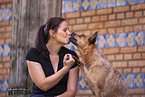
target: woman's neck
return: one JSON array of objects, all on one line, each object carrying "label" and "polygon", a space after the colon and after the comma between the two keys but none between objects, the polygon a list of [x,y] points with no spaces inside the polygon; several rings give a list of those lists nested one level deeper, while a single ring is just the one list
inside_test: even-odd
[{"label": "woman's neck", "polygon": [[46,46],[49,51],[51,55],[55,55],[58,54],[58,53],[63,45],[56,42],[55,40],[51,39],[47,42]]}]

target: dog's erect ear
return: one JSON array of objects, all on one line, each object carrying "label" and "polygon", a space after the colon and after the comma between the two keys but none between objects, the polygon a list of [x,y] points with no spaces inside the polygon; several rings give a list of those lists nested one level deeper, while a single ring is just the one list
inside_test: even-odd
[{"label": "dog's erect ear", "polygon": [[90,43],[91,44],[95,44],[97,35],[98,33],[98,31],[94,33],[88,40]]}]

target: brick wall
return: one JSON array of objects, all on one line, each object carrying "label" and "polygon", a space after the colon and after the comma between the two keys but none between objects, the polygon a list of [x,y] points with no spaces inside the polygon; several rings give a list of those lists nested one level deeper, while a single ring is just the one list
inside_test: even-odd
[{"label": "brick wall", "polygon": [[11,35],[11,24],[12,22],[10,18],[11,18],[11,13],[5,11],[8,11],[9,8],[12,8],[12,0],[0,0],[0,97],[4,97],[8,96],[8,87],[9,75],[10,59],[10,53],[9,55],[10,51]]},{"label": "brick wall", "polygon": [[[89,10],[78,12],[64,13],[63,12],[62,17],[66,18],[69,24],[69,27],[70,31],[75,32],[79,34],[91,35],[92,34],[97,30],[99,31],[99,35],[106,35],[104,36],[111,35],[115,35],[125,33],[125,34],[129,33],[133,33],[142,31],[145,31],[145,5],[144,3],[142,4],[131,5],[125,6],[117,7],[101,9]],[[144,75],[145,71],[145,44],[142,45],[126,46],[102,47],[101,49],[111,62],[118,71],[125,76],[128,75]],[[144,97],[145,95],[145,90],[144,86],[142,87],[132,87],[128,86],[129,88],[130,93],[131,97]],[[79,89],[77,93],[79,95],[76,97],[93,97],[91,91],[87,89]],[[143,83],[145,83],[145,75],[142,79]],[[76,50],[77,54],[79,55],[78,51]],[[142,41],[145,42],[145,40]]]}]

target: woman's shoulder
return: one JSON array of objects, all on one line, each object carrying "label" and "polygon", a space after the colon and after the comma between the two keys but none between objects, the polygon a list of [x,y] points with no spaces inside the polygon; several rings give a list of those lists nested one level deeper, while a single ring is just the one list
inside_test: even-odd
[{"label": "woman's shoulder", "polygon": [[31,47],[28,51],[26,55],[26,60],[30,60],[39,59],[40,55],[37,49],[33,47]]}]

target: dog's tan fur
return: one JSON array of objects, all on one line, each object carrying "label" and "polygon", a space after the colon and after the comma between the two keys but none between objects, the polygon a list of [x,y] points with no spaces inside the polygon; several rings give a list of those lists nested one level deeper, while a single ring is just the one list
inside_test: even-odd
[{"label": "dog's tan fur", "polygon": [[110,62],[104,55],[99,48],[95,45],[96,37],[97,37],[97,33],[91,36],[93,37],[88,37],[84,35],[78,35],[73,33],[70,39],[72,43],[76,45],[79,51],[82,58],[83,63],[80,67],[83,79],[85,80],[85,82],[90,88],[94,95],[96,95],[96,97],[128,97],[128,92],[127,87],[126,87],[123,79],[120,73],[114,68]]}]

